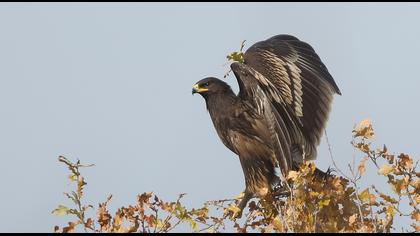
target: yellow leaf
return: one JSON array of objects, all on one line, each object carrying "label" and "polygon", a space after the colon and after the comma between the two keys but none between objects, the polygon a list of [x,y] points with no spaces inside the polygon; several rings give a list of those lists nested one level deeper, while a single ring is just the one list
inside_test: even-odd
[{"label": "yellow leaf", "polygon": [[298,172],[296,171],[289,171],[287,178],[288,179],[290,179],[294,181],[298,176]]},{"label": "yellow leaf", "polygon": [[382,193],[379,193],[379,196],[384,200],[392,204],[397,204],[397,201],[393,198],[389,196]]},{"label": "yellow leaf", "polygon": [[400,179],[402,180],[397,180],[393,182],[390,183],[391,187],[391,188],[396,194],[401,195],[402,190],[405,190],[406,188],[405,184],[403,183],[405,182],[404,179]]},{"label": "yellow leaf", "polygon": [[271,233],[273,230],[274,226],[270,224],[271,225],[269,225],[261,230],[263,231],[261,232],[266,233]]},{"label": "yellow leaf", "polygon": [[196,231],[197,227],[197,225],[195,221],[191,219],[187,220],[189,221],[191,229],[193,230],[191,231]]},{"label": "yellow leaf", "polygon": [[369,119],[366,119],[362,121],[353,129],[354,137],[362,137],[368,139],[369,139],[373,138],[374,134],[373,129],[371,123]]},{"label": "yellow leaf", "polygon": [[415,197],[414,195],[414,204],[415,206],[420,203],[420,195],[416,195]]},{"label": "yellow leaf", "polygon": [[413,164],[413,160],[407,155],[405,154],[400,154],[399,158],[400,160],[399,159],[399,164],[408,169],[412,168]]},{"label": "yellow leaf", "polygon": [[116,228],[120,228],[122,225],[123,221],[121,209],[118,209],[116,214],[113,219],[113,227]]},{"label": "yellow leaf", "polygon": [[368,159],[367,155],[366,157],[363,158],[360,163],[358,167],[359,174],[362,176],[365,172],[365,166]]},{"label": "yellow leaf", "polygon": [[420,222],[420,212],[418,211],[416,211],[412,213],[411,218],[419,222]]},{"label": "yellow leaf", "polygon": [[411,225],[416,231],[420,231],[420,225],[411,224],[413,225]]},{"label": "yellow leaf", "polygon": [[237,206],[235,204],[231,204],[226,208],[224,210],[224,215],[231,216],[231,219],[236,218],[241,213],[241,209]]},{"label": "yellow leaf", "polygon": [[361,201],[365,203],[369,201],[370,199],[370,195],[368,187],[367,189],[366,189],[359,194],[359,197]]},{"label": "yellow leaf", "polygon": [[376,195],[372,194],[370,194],[369,198],[371,206],[372,205],[378,205],[377,201],[376,200]]},{"label": "yellow leaf", "polygon": [[73,233],[75,229],[75,228],[79,223],[80,225],[80,221],[76,221],[78,222],[68,222],[68,226],[63,228],[63,233]]},{"label": "yellow leaf", "polygon": [[283,230],[283,228],[280,220],[279,217],[277,217],[273,219],[272,223],[274,227],[275,230],[277,230],[277,232],[282,232]]},{"label": "yellow leaf", "polygon": [[369,119],[365,119],[361,121],[358,126],[359,129],[364,128],[370,125],[371,125],[371,123]]},{"label": "yellow leaf", "polygon": [[234,204],[231,204],[227,209],[227,210],[232,212],[235,213],[236,213],[240,211],[240,208]]},{"label": "yellow leaf", "polygon": [[318,192],[312,191],[308,193],[310,194],[309,195],[312,197],[318,197],[320,194]]},{"label": "yellow leaf", "polygon": [[330,199],[324,199],[320,201],[319,200],[318,205],[321,209],[322,208],[329,205],[330,201]]},{"label": "yellow leaf", "polygon": [[383,166],[382,165],[378,171],[378,174],[383,175],[387,175],[391,173],[392,171],[393,173],[394,168],[392,166],[385,164]]},{"label": "yellow leaf", "polygon": [[393,217],[395,215],[394,208],[392,205],[388,206],[386,209],[386,213],[388,216],[392,216]]},{"label": "yellow leaf", "polygon": [[93,220],[90,218],[88,218],[85,224],[85,227],[90,228],[93,226]]},{"label": "yellow leaf", "polygon": [[353,225],[356,221],[357,217],[357,214],[353,214],[353,215],[349,217],[349,225]]},{"label": "yellow leaf", "polygon": [[69,180],[72,182],[76,181],[77,179],[77,175],[73,174],[72,174],[68,176]]},{"label": "yellow leaf", "polygon": [[234,197],[234,199],[238,200],[243,198],[245,194],[246,193],[242,192],[240,194]]}]

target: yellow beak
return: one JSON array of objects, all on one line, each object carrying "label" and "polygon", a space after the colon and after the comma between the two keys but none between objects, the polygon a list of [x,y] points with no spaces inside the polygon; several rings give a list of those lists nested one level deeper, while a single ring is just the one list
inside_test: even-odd
[{"label": "yellow beak", "polygon": [[200,93],[208,91],[208,89],[206,88],[200,88],[198,84],[195,84],[192,89],[192,94],[196,93]]}]

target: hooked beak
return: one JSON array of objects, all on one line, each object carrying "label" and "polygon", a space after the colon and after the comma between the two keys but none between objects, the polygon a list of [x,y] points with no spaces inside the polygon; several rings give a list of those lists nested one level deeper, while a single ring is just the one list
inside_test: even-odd
[{"label": "hooked beak", "polygon": [[209,90],[205,88],[200,88],[198,84],[195,84],[192,89],[192,94],[204,92]]},{"label": "hooked beak", "polygon": [[195,84],[192,89],[192,95],[195,95],[193,94],[198,93],[199,89],[198,90],[198,86],[199,85]]}]

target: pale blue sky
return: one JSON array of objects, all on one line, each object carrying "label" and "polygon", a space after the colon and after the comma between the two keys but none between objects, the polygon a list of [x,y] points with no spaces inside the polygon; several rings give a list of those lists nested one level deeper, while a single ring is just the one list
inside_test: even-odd
[{"label": "pale blue sky", "polygon": [[[362,156],[350,146],[352,125],[365,118],[371,118],[377,135],[376,146],[386,143],[390,151],[410,153],[415,157],[420,156],[419,139],[420,97],[418,71],[420,67],[420,3],[411,3],[177,3],[0,3],[0,182],[2,187],[0,201],[0,232],[50,232],[54,225],[63,225],[69,218],[62,218],[49,214],[57,205],[69,203],[62,193],[69,190],[66,177],[67,169],[56,160],[60,154],[72,160],[80,159],[85,163],[95,163],[96,167],[84,170],[87,179],[86,200],[95,205],[104,200],[109,193],[113,193],[112,209],[134,203],[136,194],[147,191],[153,191],[165,199],[174,200],[178,193],[188,192],[184,202],[191,207],[198,207],[204,201],[235,196],[245,188],[239,160],[219,141],[201,96],[191,96],[191,87],[197,81],[208,76],[223,77],[227,53],[238,49],[242,40],[247,39],[246,48],[256,42],[278,34],[292,34],[312,45],[331,72],[343,95],[335,98],[327,128],[334,155],[341,166],[345,167],[355,156],[358,161]],[[324,140],[319,147],[317,164],[324,170],[331,164]],[[367,185],[378,182],[372,176],[364,180]],[[227,81],[236,89],[236,80],[231,76]]]}]

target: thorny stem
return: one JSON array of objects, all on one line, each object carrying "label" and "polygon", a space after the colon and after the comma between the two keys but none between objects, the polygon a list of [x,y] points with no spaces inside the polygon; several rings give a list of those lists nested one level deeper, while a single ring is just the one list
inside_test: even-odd
[{"label": "thorny stem", "polygon": [[[373,152],[367,152],[369,158],[370,158],[377,168],[377,169],[381,169],[380,168],[376,161],[377,157],[377,155]],[[407,183],[406,185],[407,193],[407,197],[409,200],[412,206],[415,210],[418,210],[414,201],[411,195],[411,194],[408,193],[408,189],[409,185]],[[406,172],[402,174],[404,175],[402,176],[410,178],[408,182],[411,182],[412,178],[411,174]],[[362,139],[362,142],[364,142],[364,139]],[[419,162],[416,162],[416,166],[417,164]]]},{"label": "thorny stem", "polygon": [[372,220],[373,220],[376,222],[373,224],[374,228],[374,232],[378,232],[377,229],[377,224],[376,226],[377,220],[376,216],[375,218],[373,212],[372,204],[369,204],[370,212]]},{"label": "thorny stem", "polygon": [[172,224],[170,228],[167,228],[169,229],[165,232],[168,232],[175,228],[177,226],[182,222],[182,220],[178,220],[173,226]]},{"label": "thorny stem", "polygon": [[[155,212],[155,218],[157,222],[158,220],[158,209],[156,209]],[[156,233],[157,227],[158,224],[156,222],[154,229],[154,231],[152,232]]]},{"label": "thorny stem", "polygon": [[[283,225],[286,225],[286,227],[289,233],[290,232],[292,231],[287,221],[287,220],[284,219],[283,216],[282,210],[280,205],[281,204],[276,204],[276,210],[277,209],[279,213],[278,217],[282,220]],[[278,205],[278,208],[277,206]]]},{"label": "thorny stem", "polygon": [[[244,227],[246,227],[247,226],[249,221],[250,221],[251,217],[252,215],[253,217],[253,213],[252,212],[248,212],[248,214],[246,215],[248,215],[244,223]],[[260,206],[260,202],[259,201],[257,206],[259,207]]]},{"label": "thorny stem", "polygon": [[336,163],[334,157],[333,158],[332,148],[329,141],[326,129],[325,128],[324,132],[326,139],[326,141],[328,148],[331,160],[336,170],[343,176],[347,179],[349,179],[349,177],[342,171],[341,170]]},{"label": "thorny stem", "polygon": [[363,204],[360,198],[359,197],[359,189],[357,184],[357,180],[356,176],[354,172],[354,168],[352,168],[349,164],[349,168],[351,172],[352,176],[352,178],[350,180],[354,186],[355,188],[356,193],[356,197],[360,204],[357,204],[357,205],[359,212],[360,218],[362,223],[364,223],[364,219],[362,210],[360,205]]},{"label": "thorny stem", "polygon": [[211,228],[216,231],[215,229],[215,225],[217,224],[211,225],[213,224],[204,223],[200,222],[203,224],[207,226],[207,227],[201,229],[196,232],[203,232]]},{"label": "thorny stem", "polygon": [[[418,209],[416,206],[416,204],[413,199],[410,193],[409,192],[408,187],[409,189],[409,185],[410,184],[406,184],[405,189],[406,187],[407,195],[407,196],[412,206],[415,210],[419,210]],[[408,183],[410,183],[412,180],[412,176],[410,174],[404,173],[404,177],[407,176],[409,177],[409,179]]]}]

